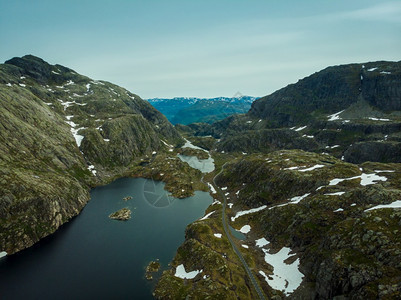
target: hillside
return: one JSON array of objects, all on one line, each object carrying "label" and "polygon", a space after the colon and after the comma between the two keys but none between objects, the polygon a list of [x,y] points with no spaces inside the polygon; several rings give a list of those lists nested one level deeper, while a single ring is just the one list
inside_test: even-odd
[{"label": "hillside", "polygon": [[[205,216],[187,227],[185,241],[178,250],[171,269],[164,272],[155,293],[159,299],[172,298],[183,299],[189,297],[229,299],[234,298],[254,299],[258,298],[246,276],[236,255],[223,232],[222,214],[226,214],[228,224],[238,231],[244,233],[242,238],[235,235],[235,243],[242,254],[268,299],[378,299],[399,299],[401,289],[401,267],[399,263],[401,252],[401,241],[398,234],[401,220],[400,164],[366,163],[359,165],[344,162],[329,155],[312,153],[298,150],[282,150],[264,154],[240,155],[214,154],[219,166],[213,176],[215,176],[215,185],[211,176],[206,179],[220,192],[212,192],[216,200],[206,211]],[[200,270],[201,274],[189,280],[180,279],[177,275],[180,264],[185,266],[185,270]]]},{"label": "hillside", "polygon": [[58,65],[51,65],[39,58],[30,55],[19,58],[14,58],[0,65],[0,111],[2,116],[0,125],[0,249],[10,254],[30,246],[37,241],[53,232],[64,223],[79,213],[89,199],[89,188],[97,185],[104,184],[118,177],[129,175],[142,158],[149,159],[155,151],[167,152],[170,146],[182,143],[182,139],[165,117],[140,97],[120,87],[107,82],[94,80],[78,74],[71,69]]},{"label": "hillside", "polygon": [[247,112],[250,109],[252,102],[257,98],[248,96],[239,96],[230,98],[226,97],[210,98],[182,98],[164,99],[156,98],[148,100],[152,105],[166,116],[172,124],[181,124],[186,125],[199,122],[212,123],[225,118],[234,114],[239,114]]},{"label": "hillside", "polygon": [[193,135],[211,135],[220,140],[215,146],[219,151],[256,152],[268,152],[280,149],[299,149],[321,153],[326,152],[350,162],[359,163],[369,160],[383,162],[400,162],[401,136],[401,63],[381,61],[330,67],[325,69],[253,102],[251,109],[244,115],[233,116],[211,124],[203,124],[189,125]]},{"label": "hillside", "polygon": [[[254,102],[248,114],[232,116],[212,124],[200,123],[175,126],[191,138],[194,144],[210,149],[217,164],[216,171],[205,178],[210,185],[215,201],[205,212],[205,216],[187,227],[185,241],[178,250],[169,270],[165,271],[154,292],[159,299],[178,298],[256,299],[259,294],[250,276],[243,276],[246,272],[242,257],[267,299],[398,299],[401,295],[401,241],[398,234],[401,222],[401,176],[401,64],[397,62],[373,62],[332,67],[325,69]],[[196,275],[192,278],[182,279],[179,275],[182,267]],[[224,222],[232,227],[231,234],[226,234]],[[231,246],[229,235],[237,247]]]}]

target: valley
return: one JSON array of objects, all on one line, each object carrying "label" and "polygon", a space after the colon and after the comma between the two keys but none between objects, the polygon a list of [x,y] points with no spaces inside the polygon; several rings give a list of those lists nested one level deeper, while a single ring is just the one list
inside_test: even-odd
[{"label": "valley", "polygon": [[[147,188],[142,189],[143,197],[154,210],[166,208],[177,202],[188,203],[203,193],[210,201],[201,207],[174,232],[177,236],[175,250],[162,260],[162,273],[154,285],[153,296],[159,299],[258,299],[395,299],[401,296],[401,241],[399,234],[401,223],[401,62],[374,62],[329,67],[253,102],[248,112],[210,121],[183,122],[174,126],[158,111],[135,94],[108,82],[93,80],[63,66],[49,64],[37,57],[25,56],[9,60],[0,66],[1,125],[0,168],[0,252],[8,254],[0,260],[18,258],[19,251],[31,247],[69,221],[73,224],[80,220],[80,213],[90,199],[90,191],[109,187],[120,180],[146,180],[163,183],[167,194],[146,197]],[[107,214],[104,222],[119,222],[108,219],[108,215],[127,206],[123,201]],[[135,222],[137,212],[131,207],[131,218],[123,224]],[[175,217],[180,220],[187,212],[183,209]],[[147,219],[157,221],[150,209]],[[159,257],[148,257],[143,266]],[[134,249],[137,242],[133,237],[130,241]]]}]

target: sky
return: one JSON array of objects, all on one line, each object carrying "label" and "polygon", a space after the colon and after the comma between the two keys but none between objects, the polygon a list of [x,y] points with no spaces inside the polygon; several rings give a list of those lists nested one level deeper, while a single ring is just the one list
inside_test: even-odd
[{"label": "sky", "polygon": [[192,97],[205,97],[232,96],[238,92],[253,96],[264,96],[329,66],[343,64],[382,60],[401,61],[401,1],[359,0],[314,1],[310,0],[157,0],[73,0],[67,1],[45,0],[0,0],[0,63],[13,57],[31,54],[40,57],[49,63],[63,65],[91,78],[115,83],[146,99],[156,97],[169,98],[181,96]]}]

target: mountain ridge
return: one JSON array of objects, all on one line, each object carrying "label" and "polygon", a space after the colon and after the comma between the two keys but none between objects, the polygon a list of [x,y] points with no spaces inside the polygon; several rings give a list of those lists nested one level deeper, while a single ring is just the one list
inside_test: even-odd
[{"label": "mountain ridge", "polygon": [[[397,149],[401,144],[400,128],[401,124],[401,62],[390,62],[381,61],[328,67],[253,102],[251,109],[246,114],[233,116],[211,124],[190,124],[188,130],[197,136],[210,135],[219,140],[214,146],[218,151],[267,152],[282,149],[300,149],[316,152],[325,152],[352,162],[356,162],[355,157],[363,157],[364,161],[401,162]],[[363,144],[368,142],[374,147],[370,152]],[[376,147],[372,142],[381,142],[380,147]],[[276,132],[281,131],[281,135]]]},{"label": "mountain ridge", "polygon": [[0,175],[0,248],[10,254],[30,246],[39,240],[55,231],[60,226],[79,213],[89,199],[89,188],[107,183],[119,177],[130,175],[133,169],[145,159],[149,160],[155,152],[168,152],[171,147],[184,142],[181,136],[160,112],[138,96],[122,88],[105,81],[96,81],[77,73],[71,69],[58,65],[51,65],[37,57],[29,55],[20,58],[13,58],[0,65],[0,111],[3,116],[0,121]]},{"label": "mountain ridge", "polygon": [[207,98],[185,97],[177,97],[169,99],[159,98],[147,99],[152,105],[164,114],[165,114],[172,124],[182,124],[186,125],[191,123],[202,122],[212,123],[213,122],[224,118],[233,114],[244,113],[249,110],[251,103],[258,97],[245,96],[238,93],[233,97],[221,97]]}]

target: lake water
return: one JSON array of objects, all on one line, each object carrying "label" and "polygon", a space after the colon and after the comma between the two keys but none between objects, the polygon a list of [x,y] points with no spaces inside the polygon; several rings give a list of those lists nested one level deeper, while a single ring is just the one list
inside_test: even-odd
[{"label": "lake water", "polygon": [[208,153],[210,158],[206,159],[199,159],[195,156],[189,156],[178,154],[177,156],[183,161],[187,163],[193,168],[200,170],[203,173],[207,173],[212,172],[215,168],[214,159],[210,156],[209,151],[194,145],[189,141],[186,139],[184,139],[186,142],[183,148],[190,148],[200,150]]},{"label": "lake water", "polygon": [[[159,259],[163,269],[168,269],[167,265],[173,258],[177,249],[184,240],[186,225],[203,216],[205,210],[212,202],[212,197],[207,193],[198,191],[193,197],[182,199],[175,199],[166,195],[163,183],[143,179],[123,178],[103,187],[94,188],[91,193],[91,199],[80,215],[62,227],[54,234],[28,249],[14,255],[0,258],[0,299],[149,299],[153,299],[151,293],[154,283],[148,281],[144,278],[145,268],[151,260]],[[132,210],[131,220],[126,221],[110,220],[107,215],[126,206]],[[133,196],[132,200],[124,201],[124,196]]]},{"label": "lake water", "polygon": [[207,173],[212,172],[215,168],[214,162],[213,158],[209,157],[208,159],[199,159],[195,156],[189,156],[178,154],[177,156],[183,161],[188,163],[191,167],[199,170],[203,173]]}]

